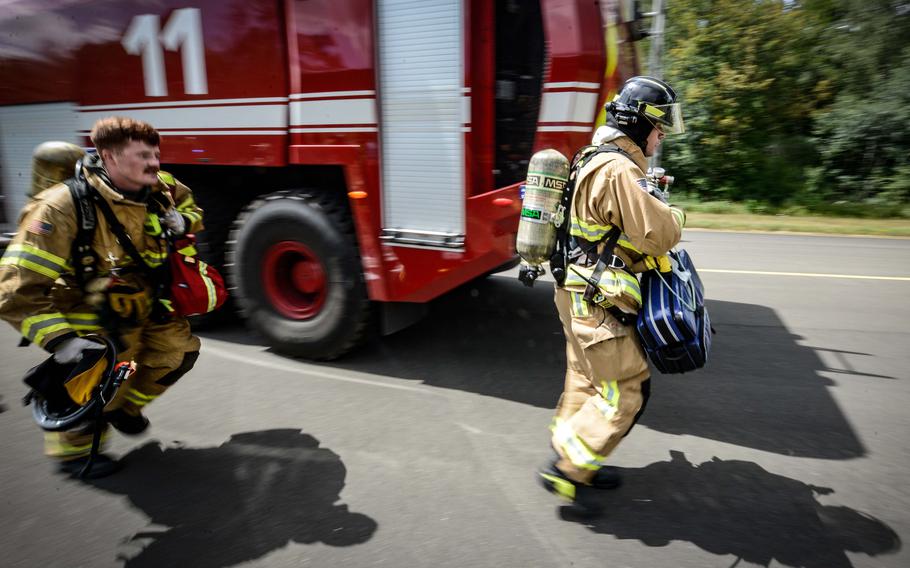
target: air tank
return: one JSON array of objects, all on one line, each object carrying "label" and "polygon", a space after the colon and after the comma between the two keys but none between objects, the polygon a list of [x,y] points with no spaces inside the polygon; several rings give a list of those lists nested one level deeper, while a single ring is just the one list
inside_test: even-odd
[{"label": "air tank", "polygon": [[556,227],[554,221],[565,188],[568,181],[570,165],[568,159],[555,149],[545,149],[534,154],[529,163],[517,236],[516,249],[519,255],[528,265],[537,266],[549,260],[555,248]]},{"label": "air tank", "polygon": [[76,162],[85,156],[85,152],[78,146],[67,142],[55,141],[49,141],[38,145],[34,150],[32,156],[32,184],[27,195],[33,198],[46,189],[74,176]]}]

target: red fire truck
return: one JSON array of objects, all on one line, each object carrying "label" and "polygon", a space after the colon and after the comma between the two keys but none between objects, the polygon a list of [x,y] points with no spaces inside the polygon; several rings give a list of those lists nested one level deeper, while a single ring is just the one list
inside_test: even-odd
[{"label": "red fire truck", "polygon": [[205,212],[206,229],[200,236],[202,253],[226,271],[235,304],[248,323],[281,351],[313,358],[332,358],[355,346],[376,317],[387,333],[407,323],[430,299],[516,260],[514,245],[520,207],[518,188],[533,152],[550,146],[568,155],[588,141],[604,102],[637,66],[633,46],[634,2],[617,0],[323,0],[26,0],[5,2],[0,17],[0,171],[7,228],[26,198],[32,148],[47,140],[62,140],[90,146],[87,135],[96,119],[120,114],[148,121],[162,132],[162,167],[192,188]]}]

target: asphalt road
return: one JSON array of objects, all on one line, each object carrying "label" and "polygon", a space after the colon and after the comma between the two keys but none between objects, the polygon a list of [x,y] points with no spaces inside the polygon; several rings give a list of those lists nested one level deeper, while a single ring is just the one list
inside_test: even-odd
[{"label": "asphalt road", "polygon": [[684,243],[701,271],[717,336],[707,369],[681,376],[657,376],[647,414],[613,456],[627,483],[603,497],[608,512],[597,520],[576,519],[536,484],[534,469],[548,458],[548,423],[562,384],[564,344],[546,282],[527,290],[505,273],[468,285],[434,302],[425,321],[332,364],[312,364],[275,355],[241,326],[203,333],[203,351],[195,370],[147,410],[154,426],[138,439],[114,435],[112,449],[128,466],[116,476],[86,484],[57,475],[41,453],[41,435],[20,403],[23,371],[44,357],[36,348],[16,349],[17,335],[9,326],[0,327],[0,440],[0,565],[7,567],[289,567],[293,566],[488,567],[904,567],[910,564],[903,542],[910,537],[910,306],[910,240],[689,232]]}]

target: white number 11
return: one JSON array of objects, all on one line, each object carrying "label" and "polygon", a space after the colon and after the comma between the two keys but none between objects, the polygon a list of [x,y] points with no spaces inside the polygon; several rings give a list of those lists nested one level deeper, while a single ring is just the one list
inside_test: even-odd
[{"label": "white number 11", "polygon": [[182,8],[174,11],[161,32],[159,15],[139,15],[134,17],[121,42],[127,53],[142,56],[144,83],[146,96],[155,97],[167,96],[167,82],[162,47],[172,51],[181,51],[185,94],[207,94],[207,84],[201,16],[201,11],[196,8]]}]

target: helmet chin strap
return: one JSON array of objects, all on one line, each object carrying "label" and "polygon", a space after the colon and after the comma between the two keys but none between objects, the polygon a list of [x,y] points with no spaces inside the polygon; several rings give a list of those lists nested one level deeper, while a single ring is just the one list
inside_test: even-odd
[{"label": "helmet chin strap", "polygon": [[[615,114],[608,113],[607,125],[615,128],[629,138],[644,152],[646,151],[648,135],[653,127],[648,121],[640,121],[637,115],[628,115],[621,117],[627,120],[621,122]],[[642,128],[646,124],[648,128]]]}]

